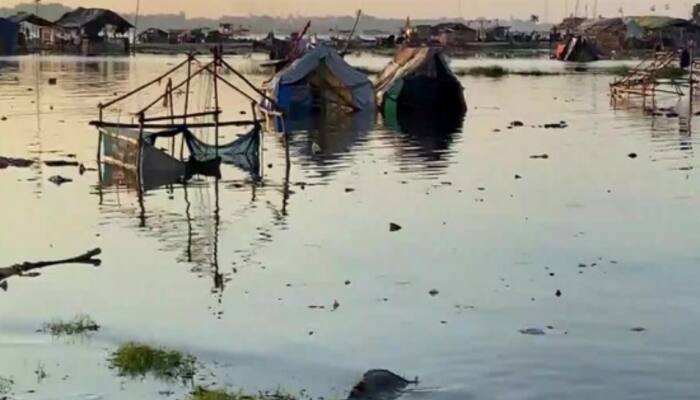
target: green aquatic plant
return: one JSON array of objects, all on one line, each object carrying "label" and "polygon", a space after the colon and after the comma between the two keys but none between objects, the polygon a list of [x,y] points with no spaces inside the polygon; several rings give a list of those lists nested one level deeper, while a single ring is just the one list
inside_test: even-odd
[{"label": "green aquatic plant", "polygon": [[297,400],[297,397],[288,393],[280,391],[270,392],[261,392],[257,394],[248,394],[241,392],[230,392],[223,389],[209,389],[202,387],[197,387],[190,396],[189,400]]},{"label": "green aquatic plant", "polygon": [[98,331],[100,327],[92,318],[86,315],[80,315],[69,321],[61,321],[59,320],[44,324],[42,328],[38,331],[45,333],[49,333],[55,336],[87,335]]},{"label": "green aquatic plant", "polygon": [[603,70],[603,72],[612,75],[621,76],[625,76],[629,74],[632,68],[626,65],[620,65],[618,66],[610,67]]},{"label": "green aquatic plant", "polygon": [[192,379],[196,372],[196,358],[191,355],[182,353],[178,351],[155,348],[148,345],[136,343],[127,343],[120,346],[110,359],[110,367],[119,371],[119,375],[130,377],[142,377],[149,374],[159,379]]}]

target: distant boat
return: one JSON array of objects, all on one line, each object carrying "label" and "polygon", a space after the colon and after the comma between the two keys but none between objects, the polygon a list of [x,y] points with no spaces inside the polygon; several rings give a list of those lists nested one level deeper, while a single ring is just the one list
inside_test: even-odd
[{"label": "distant boat", "polygon": [[577,62],[581,63],[597,61],[601,59],[600,52],[596,46],[589,40],[582,36],[571,36],[558,44],[555,50],[554,58],[560,61],[573,62]]},{"label": "distant boat", "polygon": [[441,50],[433,47],[406,47],[399,50],[392,61],[385,67],[375,85],[377,103],[384,113],[411,112],[438,112],[445,114],[457,115],[466,113],[467,107],[464,95],[464,88],[451,70]]},{"label": "distant boat", "polygon": [[288,117],[303,116],[320,111],[333,110],[351,112],[371,109],[375,107],[372,83],[365,74],[354,69],[333,49],[324,46],[320,46],[310,50],[282,69],[265,85],[266,95],[277,103],[276,107]]}]

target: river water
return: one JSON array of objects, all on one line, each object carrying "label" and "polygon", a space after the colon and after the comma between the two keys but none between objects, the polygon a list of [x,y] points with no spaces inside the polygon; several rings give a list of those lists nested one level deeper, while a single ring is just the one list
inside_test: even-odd
[{"label": "river water", "polygon": [[[295,393],[304,388],[311,397],[344,398],[365,370],[383,367],[421,382],[406,398],[443,399],[685,399],[698,397],[700,286],[700,190],[693,124],[684,119],[646,116],[636,109],[613,109],[607,95],[612,76],[585,73],[542,77],[462,78],[470,111],[461,128],[447,133],[409,123],[396,130],[372,115],[300,128],[291,135],[291,166],[287,175],[283,142],[275,133],[265,134],[262,183],[233,167],[223,167],[221,181],[203,177],[145,192],[143,203],[130,185],[103,183],[95,170],[80,175],[77,167],[47,167],[44,160],[75,160],[96,169],[97,133],[87,122],[97,117],[97,104],[127,91],[178,62],[177,58],[144,56],[128,59],[88,59],[32,56],[0,60],[0,141],[0,155],[33,159],[34,167],[0,169],[1,200],[0,266],[74,256],[97,246],[103,250],[101,267],[72,265],[47,268],[37,277],[10,278],[0,300],[0,376],[14,379],[13,394],[20,399],[117,399],[185,397],[189,387],[150,379],[126,380],[108,368],[107,357],[121,342],[140,341],[191,352],[204,364],[197,383],[250,391],[281,388]],[[35,332],[44,322],[88,314],[103,327],[91,338],[65,340]],[[222,95],[225,112],[232,118],[249,109],[248,102],[228,92]],[[498,60],[508,68],[560,69],[560,64],[536,60]],[[351,63],[373,68],[387,60],[356,56]],[[57,187],[47,179],[58,173],[75,181]],[[545,129],[538,126],[566,120],[567,129]],[[129,120],[128,110],[110,110],[109,117]],[[543,329],[546,336],[521,334],[527,328]],[[250,59],[231,58],[244,71]],[[513,120],[523,121],[525,127],[506,129]],[[687,109],[687,103],[668,100],[670,106]],[[390,233],[392,221],[404,229]],[[192,102],[207,106],[198,93]],[[144,105],[149,98],[139,97],[134,105]],[[38,380],[39,368],[49,375]],[[253,74],[256,85],[265,77]]]}]

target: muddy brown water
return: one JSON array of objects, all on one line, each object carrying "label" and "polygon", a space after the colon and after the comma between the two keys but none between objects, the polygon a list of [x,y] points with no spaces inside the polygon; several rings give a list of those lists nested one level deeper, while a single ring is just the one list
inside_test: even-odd
[{"label": "muddy brown water", "polygon": [[[463,78],[470,110],[465,122],[449,133],[431,134],[410,124],[402,132],[370,117],[298,127],[291,145],[292,166],[287,186],[282,142],[273,134],[265,135],[264,181],[254,185],[245,172],[224,166],[221,181],[204,178],[147,191],[142,205],[127,178],[115,173],[101,183],[95,170],[80,175],[77,166],[49,167],[43,161],[68,160],[95,167],[96,133],[86,122],[97,117],[96,104],[157,75],[178,58],[142,56],[126,59],[23,57],[0,60],[0,139],[0,156],[34,159],[32,167],[0,169],[0,267],[28,260],[61,259],[100,246],[102,266],[55,266],[32,278],[11,278],[0,296],[0,376],[13,378],[15,397],[26,399],[103,399],[162,398],[169,391],[182,398],[188,388],[168,382],[124,380],[108,369],[107,355],[123,341],[138,340],[192,352],[206,365],[197,382],[252,391],[269,389],[306,390],[312,397],[345,398],[366,369],[386,368],[421,383],[407,398],[542,399],[550,398],[685,399],[698,394],[697,368],[700,351],[696,338],[700,317],[699,194],[694,120],[645,116],[635,110],[612,110],[606,93],[612,76],[585,74],[547,77]],[[44,322],[87,313],[104,328],[90,339],[59,340],[35,332]],[[508,68],[562,69],[561,64],[535,60],[497,61]],[[229,117],[249,109],[247,102],[226,94],[223,105]],[[386,60],[355,57],[351,62],[371,68]],[[57,187],[47,179],[59,174],[74,181]],[[126,122],[129,110],[112,110],[109,115]],[[562,121],[569,127],[553,130],[538,126]],[[669,99],[667,104],[685,111],[688,104]],[[463,67],[494,61],[454,61]],[[38,365],[49,375],[38,382]],[[546,335],[521,335],[530,328]],[[199,93],[193,103],[207,106]],[[231,60],[244,68],[249,59]],[[517,119],[525,126],[507,129]],[[390,233],[390,222],[403,227]]]}]

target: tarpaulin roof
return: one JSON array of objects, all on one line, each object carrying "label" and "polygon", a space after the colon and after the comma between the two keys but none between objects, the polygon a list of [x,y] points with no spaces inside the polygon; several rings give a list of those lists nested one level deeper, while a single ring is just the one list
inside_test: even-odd
[{"label": "tarpaulin roof", "polygon": [[21,12],[7,18],[11,21],[18,23],[26,22],[35,25],[44,27],[55,26],[54,23],[35,15],[30,13]]},{"label": "tarpaulin roof", "polygon": [[92,8],[83,8],[81,7],[65,14],[55,23],[58,25],[70,29],[77,29],[82,28],[91,33],[96,33],[103,29],[106,25],[112,25],[116,27],[118,32],[123,33],[134,26],[119,15],[112,11],[104,9]]},{"label": "tarpaulin roof", "polygon": [[675,27],[685,27],[698,28],[697,25],[689,21],[682,19],[663,16],[639,16],[635,17],[626,17],[626,22],[632,21],[645,30],[660,30]]},{"label": "tarpaulin roof", "polygon": [[436,63],[442,63],[445,71],[451,72],[441,52],[438,48],[428,47],[407,47],[398,51],[393,59],[384,69],[380,75],[375,85],[377,95],[377,99],[382,99],[385,94],[393,87],[396,82],[410,76],[425,76],[435,78],[438,76],[438,69]]},{"label": "tarpaulin roof", "polygon": [[12,21],[0,17],[0,55],[13,55],[16,50],[18,30],[19,28],[18,24]]},{"label": "tarpaulin roof", "polygon": [[344,61],[335,50],[321,45],[309,51],[281,71],[273,79],[270,86],[276,98],[280,85],[292,85],[305,79],[323,65],[345,89],[351,93],[352,107],[358,110],[368,109],[374,107],[374,96],[372,83],[366,75],[356,70]]},{"label": "tarpaulin roof", "polygon": [[578,26],[578,31],[583,34],[594,35],[599,33],[608,31],[617,30],[624,31],[626,28],[626,24],[622,18],[606,18],[602,19],[595,19],[587,20]]}]

